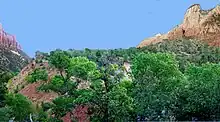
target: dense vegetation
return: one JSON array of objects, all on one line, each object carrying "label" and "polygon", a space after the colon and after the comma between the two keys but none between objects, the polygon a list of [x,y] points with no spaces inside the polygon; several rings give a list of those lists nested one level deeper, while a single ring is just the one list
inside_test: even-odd
[{"label": "dense vegetation", "polygon": [[6,48],[0,47],[0,72],[2,71],[17,72],[22,69],[25,65],[27,65],[30,59],[24,52],[20,50],[16,51],[11,52],[13,51],[11,50]]},{"label": "dense vegetation", "polygon": [[44,69],[38,69],[40,68],[36,69],[31,73],[27,75],[26,80],[31,83],[41,80],[45,81],[48,80],[48,75],[46,70]]},{"label": "dense vegetation", "polygon": [[[28,99],[19,94],[12,94],[7,92],[6,83],[13,76],[9,73],[0,74],[0,120],[6,120],[13,119],[19,121],[25,121],[31,118],[35,121],[44,122],[59,122],[68,113],[73,113],[71,117],[72,121],[78,121],[82,119],[78,116],[75,116],[73,111],[80,107],[87,108],[85,119],[96,122],[114,121],[118,122],[125,121],[138,121],[155,120],[163,121],[202,120],[220,120],[219,114],[220,112],[220,91],[219,87],[220,79],[220,48],[216,47],[211,47],[194,40],[179,40],[175,41],[166,41],[139,49],[135,48],[107,50],[95,50],[85,49],[84,51],[71,49],[67,51],[57,50],[50,52],[50,54],[46,53],[37,52],[36,58],[37,62],[49,61],[50,66],[58,69],[58,74],[53,77],[50,82],[46,82],[38,88],[39,91],[48,92],[52,91],[58,93],[60,96],[49,103],[42,103],[42,107],[36,110]],[[26,79],[30,83],[47,80],[48,75],[46,69],[35,69],[32,73],[28,75]],[[124,63],[131,63],[131,71],[127,71]]]}]

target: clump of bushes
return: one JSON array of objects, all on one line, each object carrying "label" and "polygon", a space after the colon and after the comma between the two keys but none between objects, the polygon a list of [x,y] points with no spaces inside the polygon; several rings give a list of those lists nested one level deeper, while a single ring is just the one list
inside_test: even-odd
[{"label": "clump of bushes", "polygon": [[64,82],[61,76],[56,75],[56,76],[53,77],[50,83],[41,85],[38,89],[38,90],[42,91],[49,92],[49,90],[55,91],[59,91],[59,90],[62,86],[64,83]]},{"label": "clump of bushes", "polygon": [[76,86],[76,82],[70,81],[64,82],[63,78],[61,76],[57,75],[53,77],[51,81],[52,82],[46,83],[48,84],[43,84],[39,87],[38,88],[39,91],[42,91],[47,92],[52,91],[57,92],[63,94],[70,90],[71,89],[75,88]]},{"label": "clump of bushes", "polygon": [[39,69],[35,69],[32,73],[28,74],[29,75],[25,78],[27,82],[28,81],[29,83],[33,83],[38,81],[41,80],[45,81],[48,80],[48,74],[46,70],[45,69],[41,69],[37,68]]}]

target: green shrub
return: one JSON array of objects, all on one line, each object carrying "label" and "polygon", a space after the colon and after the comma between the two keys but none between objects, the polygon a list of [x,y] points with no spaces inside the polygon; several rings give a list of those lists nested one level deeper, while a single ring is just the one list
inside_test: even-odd
[{"label": "green shrub", "polygon": [[56,87],[61,87],[64,83],[63,78],[61,76],[57,76],[57,75],[53,77],[51,81],[52,84]]},{"label": "green shrub", "polygon": [[35,121],[38,122],[49,122],[49,118],[47,112],[46,112],[42,110],[40,110],[37,115],[37,117]]},{"label": "green shrub", "polygon": [[43,84],[37,88],[38,91],[49,92],[50,90],[55,91],[57,91],[57,89],[50,83],[46,84]]},{"label": "green shrub", "polygon": [[25,80],[30,83],[36,82],[35,81],[35,79],[31,76],[33,75],[27,75],[25,78]]},{"label": "green shrub", "polygon": [[52,91],[62,94],[66,94],[64,93],[69,92],[69,94],[73,94],[71,93],[75,91],[73,90],[76,89],[77,83],[72,81],[69,81],[65,83],[61,83],[64,81],[54,80],[53,79],[53,83],[51,80],[51,82],[47,84],[43,84],[39,87],[37,89],[38,91],[42,91],[47,92]]},{"label": "green shrub", "polygon": [[49,92],[50,90],[58,92],[59,90],[60,92],[60,88],[61,90],[64,83],[63,78],[60,76],[57,75],[53,77],[50,83],[41,85],[42,86],[38,87],[38,90],[41,91]]},{"label": "green shrub", "polygon": [[36,82],[40,80],[46,81],[47,79],[48,81],[48,74],[46,70],[44,69],[36,69],[31,73],[27,75],[29,76],[26,76],[25,80],[29,82],[30,83]]},{"label": "green shrub", "polygon": [[45,111],[49,110],[52,106],[52,103],[49,103],[48,102],[40,104],[42,105],[42,109]]}]

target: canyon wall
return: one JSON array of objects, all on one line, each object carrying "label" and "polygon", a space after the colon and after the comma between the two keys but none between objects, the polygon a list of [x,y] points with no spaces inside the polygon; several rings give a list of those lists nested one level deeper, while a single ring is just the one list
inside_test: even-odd
[{"label": "canyon wall", "polygon": [[15,36],[7,33],[5,32],[1,24],[0,25],[0,47],[4,47],[16,50],[21,50],[21,47],[18,43]]},{"label": "canyon wall", "polygon": [[185,14],[183,22],[175,27],[167,33],[165,34],[158,34],[155,36],[144,40],[136,47],[143,47],[148,45],[160,42],[164,40],[169,40],[188,39],[192,39],[206,42],[210,45],[215,46],[220,46],[220,7],[218,4],[215,8],[208,10],[202,10],[200,5],[198,4],[194,4],[188,8]]}]

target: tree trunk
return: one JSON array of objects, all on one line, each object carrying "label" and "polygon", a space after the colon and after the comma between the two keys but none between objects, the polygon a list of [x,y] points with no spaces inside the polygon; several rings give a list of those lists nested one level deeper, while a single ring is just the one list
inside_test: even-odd
[{"label": "tree trunk", "polygon": [[30,121],[33,122],[31,113],[30,116]]}]

